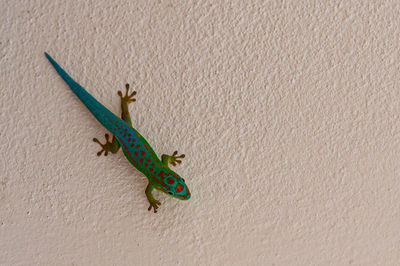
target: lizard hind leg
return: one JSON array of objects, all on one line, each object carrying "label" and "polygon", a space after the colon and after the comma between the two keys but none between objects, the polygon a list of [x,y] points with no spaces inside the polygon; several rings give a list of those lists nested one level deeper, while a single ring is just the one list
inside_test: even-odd
[{"label": "lizard hind leg", "polygon": [[132,125],[131,119],[128,107],[128,104],[136,101],[137,100],[133,97],[136,95],[136,91],[133,91],[130,95],[129,92],[130,87],[128,83],[125,85],[126,91],[124,96],[121,91],[118,91],[118,95],[120,96],[121,102],[121,110],[122,108],[121,117],[122,119],[131,125]]},{"label": "lizard hind leg", "polygon": [[108,152],[115,153],[119,150],[120,146],[119,142],[117,140],[115,136],[110,143],[109,139],[109,135],[107,134],[105,134],[106,143],[104,144],[101,143],[97,138],[93,138],[93,141],[99,144],[102,148],[102,150],[97,153],[97,156],[101,156],[104,150],[104,155],[107,156],[108,154]]},{"label": "lizard hind leg", "polygon": [[125,95],[123,96],[121,91],[118,91],[118,95],[120,96],[121,100],[121,102],[124,101],[127,103],[135,102],[137,100],[133,97],[135,96],[137,92],[135,91],[134,91],[129,95],[130,84],[129,86],[128,82],[125,86],[126,90]]},{"label": "lizard hind leg", "polygon": [[[133,91],[129,96],[129,88],[130,88],[129,84],[125,84],[126,90],[124,97],[121,91],[118,91],[118,95],[120,96],[121,100],[121,110],[122,108],[121,118],[125,121],[131,125],[132,125],[130,116],[128,108],[128,104],[135,101],[134,96],[136,95],[136,91]],[[115,153],[119,151],[120,145],[116,137],[114,135],[112,141],[110,142],[108,134],[105,134],[106,143],[102,144],[96,137],[92,140],[97,143],[101,146],[102,150],[100,150],[97,154],[97,156],[101,156],[101,155],[104,151],[104,155],[107,156],[108,152]]]}]

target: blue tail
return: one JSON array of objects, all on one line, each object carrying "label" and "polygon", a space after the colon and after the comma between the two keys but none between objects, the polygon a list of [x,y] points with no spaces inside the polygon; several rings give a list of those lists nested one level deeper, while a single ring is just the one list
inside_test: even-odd
[{"label": "blue tail", "polygon": [[82,102],[90,111],[101,124],[109,131],[114,135],[118,135],[116,129],[116,125],[123,125],[129,127],[131,126],[115,115],[105,107],[92,96],[80,85],[69,76],[57,63],[49,54],[45,53],[45,55],[50,62],[56,70],[60,76],[61,76],[71,89],[78,97]]}]

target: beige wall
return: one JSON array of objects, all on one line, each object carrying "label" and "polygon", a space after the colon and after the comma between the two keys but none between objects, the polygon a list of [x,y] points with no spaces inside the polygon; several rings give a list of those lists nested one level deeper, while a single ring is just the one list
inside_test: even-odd
[{"label": "beige wall", "polygon": [[[387,1],[307,1],[166,1],[162,0],[124,1],[97,1],[87,5],[84,1],[29,1],[1,0],[0,19],[0,137],[0,264],[9,265],[297,265],[397,265],[400,260],[400,10],[399,0]],[[104,129],[92,117],[57,75],[43,55],[46,50],[79,82],[114,112],[119,113],[119,99],[116,92],[127,82],[135,83],[138,101],[130,106],[135,127],[147,138],[159,155],[177,150],[187,155],[183,164],[174,169],[187,180],[192,192],[192,199],[185,203],[156,193],[162,204],[158,214],[150,213],[144,191],[148,181],[119,154],[97,158],[98,146],[91,141],[94,136],[103,139]]]}]

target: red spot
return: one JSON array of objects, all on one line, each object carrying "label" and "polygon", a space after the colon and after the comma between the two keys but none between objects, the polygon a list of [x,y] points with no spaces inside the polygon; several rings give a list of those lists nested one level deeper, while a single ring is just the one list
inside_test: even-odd
[{"label": "red spot", "polygon": [[131,147],[134,147],[134,144],[131,144]]},{"label": "red spot", "polygon": [[130,138],[128,138],[128,141],[130,141]]},{"label": "red spot", "polygon": [[128,136],[131,136],[131,133],[129,133]]},{"label": "red spot", "polygon": [[152,173],[153,169],[154,168],[149,168],[149,172],[150,170]]},{"label": "red spot", "polygon": [[141,150],[143,151],[140,151],[141,155],[144,156],[145,155],[145,151]]},{"label": "red spot", "polygon": [[117,128],[112,129],[115,131],[116,129]]},{"label": "red spot", "polygon": [[146,163],[144,163],[144,166],[147,167],[149,165]]},{"label": "red spot", "polygon": [[[154,181],[162,185],[163,186],[168,190],[169,190],[169,187],[165,184],[162,182],[161,182],[155,178],[153,176]],[[165,190],[162,191],[167,192]],[[155,187],[157,187],[156,184]]]},{"label": "red spot", "polygon": [[168,174],[170,173],[165,173],[166,176],[170,175]]},{"label": "red spot", "polygon": [[163,181],[164,177],[163,175],[165,173],[163,171],[159,171],[161,172],[157,175],[160,176]]},{"label": "red spot", "polygon": [[138,156],[138,152],[136,150],[134,153],[135,156]]},{"label": "red spot", "polygon": [[126,137],[126,135],[125,133],[123,137]]},{"label": "red spot", "polygon": [[121,134],[124,132],[120,131],[120,135]]},{"label": "red spot", "polygon": [[134,138],[133,137],[132,142],[135,142],[137,140]]},{"label": "red spot", "polygon": [[127,131],[127,129],[123,129],[126,131]]},{"label": "red spot", "polygon": [[139,143],[136,147],[136,148],[140,148],[140,147]]},{"label": "red spot", "polygon": [[145,159],[149,162],[152,160],[149,158]]},{"label": "red spot", "polygon": [[154,167],[155,165],[154,161],[151,165],[152,166]]},{"label": "red spot", "polygon": [[178,192],[182,191],[183,189],[184,188],[182,184],[179,184],[175,187],[175,191]]},{"label": "red spot", "polygon": [[118,128],[119,131],[121,128]]},{"label": "red spot", "polygon": [[109,119],[109,122],[111,122],[111,119]]},{"label": "red spot", "polygon": [[168,178],[167,181],[168,184],[173,184],[174,183],[174,179],[172,178]]},{"label": "red spot", "polygon": [[139,161],[142,162],[143,162],[143,158],[140,158]]}]

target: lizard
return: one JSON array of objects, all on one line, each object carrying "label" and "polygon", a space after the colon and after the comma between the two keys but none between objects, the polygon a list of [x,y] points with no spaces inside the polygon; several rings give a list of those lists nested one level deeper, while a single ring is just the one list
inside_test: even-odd
[{"label": "lizard", "polygon": [[126,91],[124,96],[121,91],[117,91],[121,101],[121,118],[115,115],[98,101],[79,84],[69,76],[49,54],[45,53],[46,57],[61,77],[67,84],[74,93],[93,115],[113,136],[111,142],[108,134],[105,134],[106,143],[102,144],[96,137],[92,140],[99,144],[103,149],[96,154],[100,157],[103,152],[106,157],[110,151],[112,154],[117,153],[120,147],[128,161],[137,169],[146,176],[148,180],[148,184],[145,190],[145,194],[150,204],[149,211],[153,208],[155,214],[161,204],[159,200],[155,199],[152,193],[154,189],[160,191],[180,200],[188,200],[192,196],[184,179],[170,169],[169,163],[176,167],[176,163],[181,163],[180,159],[186,156],[183,154],[178,156],[177,150],[171,155],[162,154],[160,161],[153,149],[143,136],[133,127],[131,117],[128,108],[128,104],[135,101],[136,90],[130,93],[130,88],[129,83],[125,85]]}]

